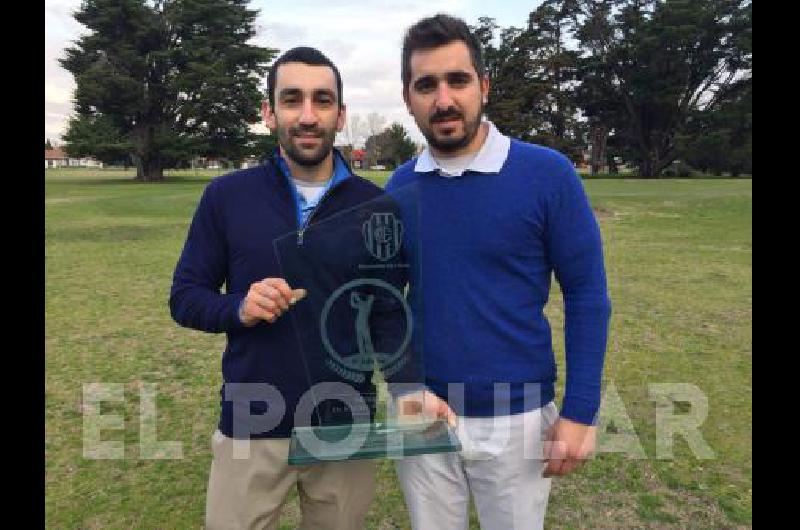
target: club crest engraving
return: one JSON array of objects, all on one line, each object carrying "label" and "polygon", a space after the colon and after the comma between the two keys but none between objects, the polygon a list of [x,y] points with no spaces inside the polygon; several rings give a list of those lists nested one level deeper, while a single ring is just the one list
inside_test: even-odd
[{"label": "club crest engraving", "polygon": [[372,256],[381,261],[386,261],[394,257],[399,251],[401,246],[403,231],[403,223],[395,217],[393,213],[373,213],[368,220],[363,223],[363,234],[366,247]]}]

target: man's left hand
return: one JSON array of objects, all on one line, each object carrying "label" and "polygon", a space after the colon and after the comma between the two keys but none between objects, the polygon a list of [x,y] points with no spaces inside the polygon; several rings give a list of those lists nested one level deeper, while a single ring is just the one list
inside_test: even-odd
[{"label": "man's left hand", "polygon": [[596,427],[575,422],[565,418],[559,418],[553,427],[544,445],[544,458],[547,465],[543,473],[544,478],[555,476],[564,476],[580,466],[594,454],[596,439]]}]

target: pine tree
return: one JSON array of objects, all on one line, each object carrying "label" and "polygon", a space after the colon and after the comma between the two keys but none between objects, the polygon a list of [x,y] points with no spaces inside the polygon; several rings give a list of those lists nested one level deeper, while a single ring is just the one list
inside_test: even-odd
[{"label": "pine tree", "polygon": [[85,0],[73,17],[91,31],[81,37],[59,62],[76,77],[75,113],[65,136],[69,153],[92,154],[102,158],[118,158],[120,153],[129,153],[137,166],[137,180],[162,180],[164,165],[196,155],[225,157],[235,161],[244,157],[253,139],[247,124],[258,122],[260,99],[259,83],[276,50],[247,44],[255,34],[254,23],[257,11],[246,8],[247,0]]}]

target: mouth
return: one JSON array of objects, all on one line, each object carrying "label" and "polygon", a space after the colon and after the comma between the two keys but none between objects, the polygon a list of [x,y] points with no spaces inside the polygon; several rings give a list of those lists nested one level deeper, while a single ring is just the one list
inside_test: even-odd
[{"label": "mouth", "polygon": [[446,119],[441,119],[434,122],[434,124],[443,126],[452,125],[462,122],[460,118],[448,118]]},{"label": "mouth", "polygon": [[299,134],[294,136],[297,141],[301,146],[306,147],[312,147],[316,145],[320,141],[321,137],[316,134]]},{"label": "mouth", "polygon": [[440,132],[446,134],[452,134],[462,121],[461,119],[456,117],[451,118],[439,119],[432,121],[432,125]]}]

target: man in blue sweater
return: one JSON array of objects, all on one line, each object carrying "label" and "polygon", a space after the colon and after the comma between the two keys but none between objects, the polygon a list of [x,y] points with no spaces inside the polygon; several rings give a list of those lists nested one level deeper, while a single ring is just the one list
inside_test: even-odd
[{"label": "man in blue sweater", "polygon": [[[297,468],[286,463],[292,426],[337,422],[336,413],[325,416],[323,398],[309,391],[313,383],[347,384],[359,397],[376,395],[370,372],[358,382],[344,378],[322,361],[318,308],[343,285],[361,276],[358,266],[376,261],[365,245],[362,229],[373,213],[397,209],[377,185],[352,174],[344,158],[331,146],[345,122],[341,77],[335,65],[317,49],[301,47],[287,51],[269,68],[268,99],[261,106],[267,126],[278,134],[279,148],[265,164],[215,178],[204,190],[175,270],[169,303],[172,316],[181,326],[228,335],[222,362],[221,415],[212,440],[213,457],[206,500],[206,529],[277,528],[280,511],[292,486],[298,485],[303,528],[360,529],[374,494],[374,461],[329,462]],[[369,300],[376,352],[388,350],[380,341],[398,337],[396,301],[361,290],[350,296],[357,300]],[[350,326],[333,330],[343,351],[358,351],[357,337]],[[370,422],[375,412],[375,402],[349,414]],[[396,289],[404,287],[404,274],[388,278]],[[319,407],[309,416],[303,402]]]},{"label": "man in blue sweater", "polygon": [[[406,32],[402,53],[403,98],[428,144],[422,155],[397,169],[386,188],[397,197],[407,226],[406,249],[415,268],[408,296],[422,334],[427,386],[450,405],[459,417],[459,436],[465,450],[459,453],[414,456],[398,462],[398,472],[414,529],[467,528],[469,497],[473,496],[483,529],[542,528],[552,476],[565,476],[593,453],[610,309],[599,229],[580,181],[570,161],[556,151],[506,137],[481,116],[489,95],[489,81],[483,66],[479,44],[463,21],[443,14],[419,21]],[[566,382],[560,412],[553,402],[556,371],[550,328],[543,310],[549,296],[552,273],[563,291],[565,318]]]}]

